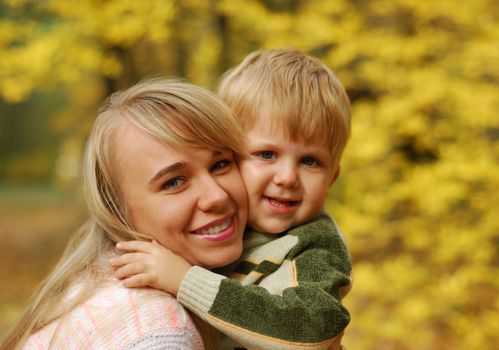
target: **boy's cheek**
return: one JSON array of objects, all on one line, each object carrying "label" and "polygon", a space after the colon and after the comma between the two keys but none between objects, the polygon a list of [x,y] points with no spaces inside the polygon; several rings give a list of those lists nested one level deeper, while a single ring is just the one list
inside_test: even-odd
[{"label": "boy's cheek", "polygon": [[250,181],[250,179],[256,175],[258,170],[256,165],[255,162],[248,159],[242,159],[238,164],[240,173],[245,183]]}]

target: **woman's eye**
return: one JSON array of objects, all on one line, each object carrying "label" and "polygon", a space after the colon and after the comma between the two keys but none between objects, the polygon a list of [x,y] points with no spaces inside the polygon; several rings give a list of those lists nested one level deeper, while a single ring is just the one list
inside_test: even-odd
[{"label": "woman's eye", "polygon": [[270,160],[275,158],[275,152],[271,151],[260,151],[262,152],[258,152],[257,155],[259,158],[267,160]]},{"label": "woman's eye", "polygon": [[212,166],[211,170],[214,171],[215,171],[226,168],[227,167],[232,163],[232,160],[228,159],[224,159],[222,160],[217,162]]},{"label": "woman's eye", "polygon": [[311,157],[304,157],[302,160],[302,164],[306,165],[307,166],[316,166],[318,165],[318,161],[315,158]]},{"label": "woman's eye", "polygon": [[186,182],[185,179],[178,177],[166,181],[161,188],[164,190],[169,190],[178,188],[184,184]]}]

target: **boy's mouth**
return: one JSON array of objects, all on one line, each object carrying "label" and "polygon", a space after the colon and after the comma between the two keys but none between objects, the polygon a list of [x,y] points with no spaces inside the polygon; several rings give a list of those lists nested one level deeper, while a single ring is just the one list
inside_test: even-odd
[{"label": "boy's mouth", "polygon": [[264,197],[265,200],[272,206],[280,208],[291,208],[295,206],[300,202],[291,200],[280,199],[269,197]]}]

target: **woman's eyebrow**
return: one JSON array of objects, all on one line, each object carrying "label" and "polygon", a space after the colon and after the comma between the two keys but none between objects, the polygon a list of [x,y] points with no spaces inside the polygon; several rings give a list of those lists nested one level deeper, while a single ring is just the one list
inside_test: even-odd
[{"label": "woman's eyebrow", "polygon": [[214,150],[213,152],[213,156],[217,156],[227,152],[229,152],[232,150],[228,147],[224,147],[218,150]]},{"label": "woman's eyebrow", "polygon": [[186,166],[186,162],[177,162],[165,167],[160,170],[150,179],[148,183],[151,184],[153,183],[166,174],[177,170],[182,168]]}]

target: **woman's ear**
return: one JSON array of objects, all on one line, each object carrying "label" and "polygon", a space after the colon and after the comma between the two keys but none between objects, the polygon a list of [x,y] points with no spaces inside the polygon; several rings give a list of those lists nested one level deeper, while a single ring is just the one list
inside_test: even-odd
[{"label": "woman's ear", "polygon": [[340,174],[340,165],[338,165],[334,171],[333,171],[330,184],[329,186],[332,186],[339,176]]}]

